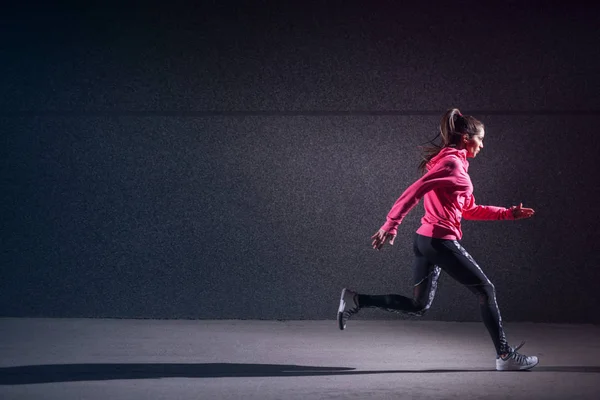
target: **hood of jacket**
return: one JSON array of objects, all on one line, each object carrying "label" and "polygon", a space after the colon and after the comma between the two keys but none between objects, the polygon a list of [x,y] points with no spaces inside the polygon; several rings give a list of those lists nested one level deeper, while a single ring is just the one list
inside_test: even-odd
[{"label": "hood of jacket", "polygon": [[457,149],[453,147],[445,147],[427,163],[427,169],[430,170],[436,166],[439,162],[448,157],[455,156],[462,162],[467,170],[469,164],[467,160],[467,149]]}]

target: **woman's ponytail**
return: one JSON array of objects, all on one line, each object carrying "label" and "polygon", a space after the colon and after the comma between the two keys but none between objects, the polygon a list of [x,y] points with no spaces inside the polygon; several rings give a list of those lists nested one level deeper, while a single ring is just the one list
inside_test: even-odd
[{"label": "woman's ponytail", "polygon": [[[462,137],[465,133],[471,137],[479,133],[480,130],[483,129],[483,124],[472,116],[463,116],[458,108],[453,108],[447,110],[443,115],[440,121],[439,134],[433,139],[428,142],[422,149],[422,159],[419,165],[419,171],[426,172],[427,165],[433,157],[435,157],[444,147],[453,147],[459,144]],[[437,137],[441,137],[441,143],[436,143]]]}]

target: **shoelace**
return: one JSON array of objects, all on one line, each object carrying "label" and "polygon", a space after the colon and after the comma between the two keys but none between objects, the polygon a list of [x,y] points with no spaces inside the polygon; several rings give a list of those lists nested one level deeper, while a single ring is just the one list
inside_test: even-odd
[{"label": "shoelace", "polygon": [[517,352],[525,343],[523,340],[520,344],[513,349],[511,349],[511,351],[507,357],[504,359],[507,360],[513,358],[516,362],[521,364],[527,361],[528,357],[524,355]]},{"label": "shoelace", "polygon": [[345,314],[349,316],[350,316],[358,312],[358,308],[350,308],[346,310],[345,309]]},{"label": "shoelace", "polygon": [[348,317],[358,312],[359,308],[357,305],[358,303],[354,298],[353,301],[355,305],[355,307],[349,308],[346,311],[345,309],[345,313]]}]

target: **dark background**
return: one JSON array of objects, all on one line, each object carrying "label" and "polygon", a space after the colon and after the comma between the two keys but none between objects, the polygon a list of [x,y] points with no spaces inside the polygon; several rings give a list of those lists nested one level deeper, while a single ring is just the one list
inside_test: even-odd
[{"label": "dark background", "polygon": [[[76,4],[5,6],[0,15],[2,25],[0,65],[1,200],[0,316],[294,319],[334,319],[342,286],[370,293],[411,293],[412,236],[419,224],[423,205],[414,209],[400,228],[395,246],[378,253],[369,248],[370,236],[381,226],[392,203],[417,176],[418,146],[435,136],[441,114],[452,106],[485,122],[486,147],[469,168],[479,204],[510,206],[521,202],[537,211],[534,219],[510,222],[464,222],[464,244],[495,284],[505,321],[600,323],[598,165],[600,106],[599,7],[569,2],[347,2],[245,2],[237,1],[94,8]],[[425,319],[470,321],[479,319],[477,301],[469,291],[443,275],[436,300]],[[374,310],[365,310],[361,318],[406,318]]]}]

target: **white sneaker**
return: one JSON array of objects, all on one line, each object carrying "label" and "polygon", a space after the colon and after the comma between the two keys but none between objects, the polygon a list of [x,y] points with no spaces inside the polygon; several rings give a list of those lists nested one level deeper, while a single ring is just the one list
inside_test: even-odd
[{"label": "white sneaker", "polygon": [[497,355],[496,362],[496,370],[500,371],[504,371],[527,370],[533,368],[540,362],[536,356],[528,356],[518,353],[517,350],[521,348],[526,342],[522,342],[520,345],[513,349],[511,347],[511,351],[503,357]]},{"label": "white sneaker", "polygon": [[359,311],[359,307],[357,299],[357,293],[345,288],[342,291],[340,301],[337,317],[339,328],[340,330],[344,330],[346,326],[347,321],[351,316]]}]

